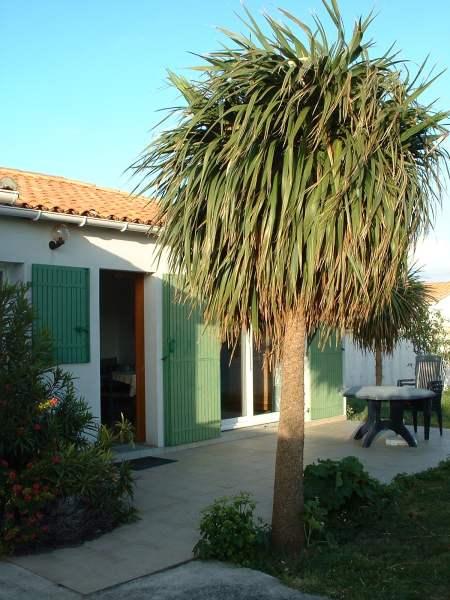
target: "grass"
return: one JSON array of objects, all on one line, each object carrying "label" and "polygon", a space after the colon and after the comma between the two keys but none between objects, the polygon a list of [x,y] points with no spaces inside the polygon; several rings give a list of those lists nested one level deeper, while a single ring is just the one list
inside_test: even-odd
[{"label": "grass", "polygon": [[[359,400],[355,398],[349,398],[347,401],[347,406],[348,418],[356,420],[362,420],[366,418],[367,414],[367,404],[365,400]],[[443,428],[450,428],[450,390],[448,390],[443,393],[442,401],[443,415]],[[405,423],[412,426],[412,417],[410,411],[405,411]],[[387,417],[389,408],[387,403],[383,403],[382,412],[383,417]],[[437,427],[438,425],[435,413],[432,414],[431,425],[433,427]],[[419,425],[423,424],[421,420],[421,413],[419,413]],[[450,591],[449,593],[449,599],[450,597]]]},{"label": "grass", "polygon": [[258,567],[278,577],[287,584],[304,592],[319,594],[338,600],[446,600],[450,597],[450,459],[438,467],[415,475],[398,477],[393,484],[397,492],[391,506],[378,518],[356,527],[350,527],[345,536],[337,537],[333,543],[325,542],[310,546],[301,561],[295,564],[272,559]]}]

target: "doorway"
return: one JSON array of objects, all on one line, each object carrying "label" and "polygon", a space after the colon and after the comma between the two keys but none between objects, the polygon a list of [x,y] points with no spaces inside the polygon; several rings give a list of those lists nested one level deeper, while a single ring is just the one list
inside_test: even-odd
[{"label": "doorway", "polygon": [[101,389],[101,423],[111,427],[123,417],[134,425],[136,441],[145,441],[145,367],[144,344],[144,274],[113,270],[100,270],[100,367]]},{"label": "doorway", "polygon": [[260,415],[279,411],[280,381],[280,368],[273,364],[273,361],[270,360],[272,348],[269,341],[265,340],[259,348],[253,345],[253,415]]},{"label": "doorway", "polygon": [[221,420],[240,418],[243,414],[242,397],[242,364],[241,345],[239,342],[234,349],[229,347],[225,342],[221,347],[220,358],[221,407]]}]

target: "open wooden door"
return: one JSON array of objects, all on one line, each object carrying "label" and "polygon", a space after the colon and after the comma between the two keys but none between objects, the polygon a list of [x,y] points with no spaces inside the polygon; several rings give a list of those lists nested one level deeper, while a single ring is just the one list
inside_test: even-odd
[{"label": "open wooden door", "polygon": [[145,275],[138,273],[135,277],[134,310],[135,336],[136,397],[136,430],[135,437],[137,442],[144,442],[146,438],[145,417],[145,336],[144,313],[144,279]]}]

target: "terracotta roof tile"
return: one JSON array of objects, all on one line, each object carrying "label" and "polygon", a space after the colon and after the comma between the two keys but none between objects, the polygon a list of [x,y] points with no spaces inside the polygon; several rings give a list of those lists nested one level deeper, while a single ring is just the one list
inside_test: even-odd
[{"label": "terracotta roof tile", "polygon": [[157,204],[142,196],[132,196],[126,192],[117,190],[99,187],[94,184],[80,182],[61,177],[0,167],[0,177],[11,177],[18,185],[19,197],[15,206],[52,212],[69,214],[150,225],[156,224]]},{"label": "terracotta roof tile", "polygon": [[442,300],[448,296],[450,296],[450,281],[445,282],[438,282],[426,284],[432,297],[438,302]]}]

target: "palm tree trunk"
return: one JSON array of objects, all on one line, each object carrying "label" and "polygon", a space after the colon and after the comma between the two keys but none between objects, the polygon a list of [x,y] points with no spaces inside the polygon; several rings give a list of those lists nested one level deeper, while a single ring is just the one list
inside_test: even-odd
[{"label": "palm tree trunk", "polygon": [[304,442],[304,360],[306,331],[304,313],[302,308],[288,318],[282,352],[282,367],[280,417],[277,443],[272,521],[272,540],[275,547],[293,555],[300,552],[304,544],[304,532],[302,519],[303,507],[303,464]]},{"label": "palm tree trunk", "polygon": [[375,353],[375,376],[376,382],[375,380],[376,385],[382,385],[382,354],[381,349],[377,346]]}]

